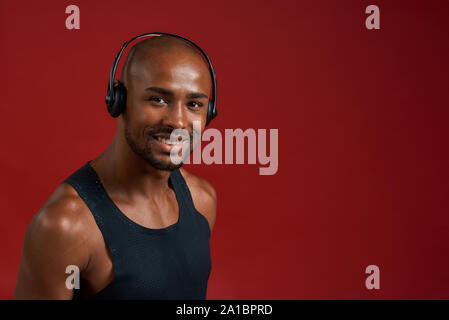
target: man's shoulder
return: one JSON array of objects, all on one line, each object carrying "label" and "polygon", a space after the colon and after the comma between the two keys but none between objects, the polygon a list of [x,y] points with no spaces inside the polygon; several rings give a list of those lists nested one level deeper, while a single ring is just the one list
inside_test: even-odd
[{"label": "man's shoulder", "polygon": [[197,176],[189,172],[182,167],[180,170],[189,188],[196,210],[205,216],[209,223],[211,231],[214,225],[216,217],[217,195],[215,190],[211,183],[205,179]]},{"label": "man's shoulder", "polygon": [[15,293],[15,297],[23,298],[46,297],[52,298],[59,297],[70,298],[72,295],[63,284],[67,276],[66,271],[68,266],[77,266],[81,272],[87,268],[90,260],[91,241],[90,228],[86,219],[86,209],[74,190],[69,185],[60,184],[45,204],[34,216],[27,229],[23,245],[22,256]]},{"label": "man's shoulder", "polygon": [[210,182],[203,178],[197,176],[189,172],[183,168],[181,168],[180,171],[181,172],[189,187],[189,189],[194,189],[194,191],[198,192],[202,196],[208,197],[214,200],[216,200],[216,192],[214,188]]},{"label": "man's shoulder", "polygon": [[40,215],[47,220],[50,220],[54,222],[64,222],[69,223],[73,227],[77,224],[82,222],[88,208],[84,202],[73,187],[66,183],[61,183],[38,213]]},{"label": "man's shoulder", "polygon": [[72,187],[66,183],[62,183],[56,189],[41,209],[35,215],[30,223],[27,233],[31,235],[34,239],[44,243],[64,246],[70,244],[74,245],[86,241],[88,236],[87,232],[87,228],[90,224],[89,215],[89,210],[83,201]]}]

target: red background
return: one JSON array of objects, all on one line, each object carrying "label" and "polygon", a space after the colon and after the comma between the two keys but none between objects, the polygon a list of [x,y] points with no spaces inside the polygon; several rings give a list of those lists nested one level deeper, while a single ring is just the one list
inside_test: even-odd
[{"label": "red background", "polygon": [[[449,298],[449,172],[448,167],[449,1],[289,1],[283,0],[255,1],[228,0],[224,1],[6,1],[0,0],[1,140],[0,298],[12,299],[25,230],[29,222],[60,182],[72,172],[102,152],[111,141],[115,130],[115,120],[107,115],[104,99],[109,68],[122,43],[136,34],[159,31],[178,33],[196,41],[211,57],[217,74],[219,115],[211,124],[223,133],[225,128],[279,128],[279,170],[275,176],[258,176],[258,165],[189,165],[191,171],[209,180],[218,192],[218,208],[216,224],[211,240],[213,262],[207,299],[368,299]],[[370,3],[380,6],[381,30],[366,30],[365,9]],[[67,30],[65,8],[71,4],[79,5],[81,12],[81,30]],[[380,267],[380,290],[366,290],[365,269],[370,263]]]}]

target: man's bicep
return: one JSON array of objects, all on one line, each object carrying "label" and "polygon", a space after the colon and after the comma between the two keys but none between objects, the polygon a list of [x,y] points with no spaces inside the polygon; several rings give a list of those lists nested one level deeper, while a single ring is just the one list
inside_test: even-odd
[{"label": "man's bicep", "polygon": [[54,206],[40,212],[34,217],[27,230],[24,242],[21,263],[18,275],[15,293],[15,299],[71,299],[73,295],[72,285],[80,278],[79,272],[85,267],[88,254],[84,239],[79,232],[79,227],[73,215],[62,212],[58,206]]}]

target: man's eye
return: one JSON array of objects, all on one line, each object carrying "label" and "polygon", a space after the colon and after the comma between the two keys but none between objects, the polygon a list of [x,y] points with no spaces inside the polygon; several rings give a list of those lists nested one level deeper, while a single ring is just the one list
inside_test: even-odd
[{"label": "man's eye", "polygon": [[188,103],[188,106],[193,108],[196,109],[201,107],[204,105],[200,102],[192,101]]},{"label": "man's eye", "polygon": [[164,98],[156,96],[155,97],[151,97],[149,100],[149,101],[153,101],[157,103],[167,103]]}]

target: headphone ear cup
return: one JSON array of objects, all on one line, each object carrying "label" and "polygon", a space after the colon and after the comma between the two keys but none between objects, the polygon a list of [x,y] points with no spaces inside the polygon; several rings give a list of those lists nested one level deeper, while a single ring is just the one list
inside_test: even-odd
[{"label": "headphone ear cup", "polygon": [[212,119],[211,120],[215,118],[217,116],[217,112],[218,113],[215,105],[213,105],[212,115]]},{"label": "headphone ear cup", "polygon": [[204,126],[206,126],[211,122],[212,118],[213,114],[212,116],[213,110],[212,111],[213,107],[213,104],[211,100],[209,100],[208,105],[207,116],[206,121],[206,125]]},{"label": "headphone ear cup", "polygon": [[207,118],[206,122],[206,126],[215,118],[217,114],[217,110],[216,109],[213,101],[211,100],[209,100],[208,107]]},{"label": "headphone ear cup", "polygon": [[122,114],[125,109],[126,105],[126,99],[127,93],[126,89],[121,82],[118,85],[114,87],[113,95],[112,100],[107,105],[109,114],[113,117],[117,117],[121,114]]}]

